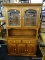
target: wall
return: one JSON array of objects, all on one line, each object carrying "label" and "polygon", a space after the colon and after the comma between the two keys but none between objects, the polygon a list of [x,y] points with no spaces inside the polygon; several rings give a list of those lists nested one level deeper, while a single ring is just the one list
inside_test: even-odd
[{"label": "wall", "polygon": [[42,0],[31,0],[31,3],[42,3],[44,1]]}]

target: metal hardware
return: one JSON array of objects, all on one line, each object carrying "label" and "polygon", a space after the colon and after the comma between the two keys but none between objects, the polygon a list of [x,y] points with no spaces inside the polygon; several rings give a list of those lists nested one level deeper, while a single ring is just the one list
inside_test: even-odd
[{"label": "metal hardware", "polygon": [[15,44],[15,41],[14,42]]},{"label": "metal hardware", "polygon": [[16,50],[16,49],[15,48],[15,50]]},{"label": "metal hardware", "polygon": [[26,51],[26,50],[25,49],[25,51]]},{"label": "metal hardware", "polygon": [[29,43],[30,43],[30,42],[29,41]]},{"label": "metal hardware", "polygon": [[28,50],[27,49],[27,51],[28,51]]}]

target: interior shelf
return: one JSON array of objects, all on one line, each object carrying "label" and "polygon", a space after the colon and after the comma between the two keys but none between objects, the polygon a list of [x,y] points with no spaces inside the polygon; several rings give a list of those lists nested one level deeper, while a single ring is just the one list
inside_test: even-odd
[{"label": "interior shelf", "polygon": [[19,36],[24,37],[22,36],[29,37],[36,36],[36,33],[37,31],[33,29],[29,30],[31,29],[25,30],[27,29],[20,29],[22,30],[18,29],[9,29],[8,32],[8,36],[16,36],[21,37]]},{"label": "interior shelf", "polygon": [[37,40],[36,36],[8,36],[7,39],[26,39]]}]

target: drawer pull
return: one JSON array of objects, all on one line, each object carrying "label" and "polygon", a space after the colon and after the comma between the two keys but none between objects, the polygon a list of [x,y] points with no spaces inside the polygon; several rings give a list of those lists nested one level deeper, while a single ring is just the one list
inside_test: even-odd
[{"label": "drawer pull", "polygon": [[16,50],[16,49],[15,48],[15,50]]},{"label": "drawer pull", "polygon": [[23,19],[24,21],[24,16]]},{"label": "drawer pull", "polygon": [[27,51],[28,51],[28,50],[27,49]]},{"label": "drawer pull", "polygon": [[25,51],[26,51],[26,50],[25,49]]},{"label": "drawer pull", "polygon": [[14,42],[15,44],[15,41]]},{"label": "drawer pull", "polygon": [[30,43],[30,42],[29,41],[29,43]]}]

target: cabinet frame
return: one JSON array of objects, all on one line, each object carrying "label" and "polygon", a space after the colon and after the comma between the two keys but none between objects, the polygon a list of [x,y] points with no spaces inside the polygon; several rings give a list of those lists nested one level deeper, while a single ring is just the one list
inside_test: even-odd
[{"label": "cabinet frame", "polygon": [[[38,22],[37,24],[38,20],[39,8],[33,7],[25,6],[27,7],[23,7],[22,12],[23,10],[22,15],[22,16],[23,28],[37,28],[37,26]],[[37,13],[36,21],[36,25],[34,26],[24,26],[24,12],[29,9],[30,9],[31,9],[36,11]]]},{"label": "cabinet frame", "polygon": [[[21,12],[20,12],[21,10],[20,6],[19,8],[17,7],[13,8],[15,7],[8,7],[8,10],[6,7],[6,15],[7,13],[6,20],[7,18],[6,24],[7,22],[6,26],[10,28],[19,28],[17,27],[21,28]],[[8,11],[10,10],[18,10],[20,13],[20,22],[20,26],[9,26],[8,23]]]},{"label": "cabinet frame", "polygon": [[[7,32],[7,37],[6,37],[7,39],[6,40],[7,40],[7,48],[8,48],[8,54],[10,54],[10,55],[17,55],[20,56],[21,55],[21,56],[36,56],[36,50],[37,50],[38,30],[40,25],[40,12],[41,12],[41,6],[42,6],[42,4],[3,4],[4,7],[6,12],[6,32]],[[23,18],[24,17],[24,11],[28,9],[32,9],[37,11],[37,19],[36,19],[36,26],[24,26],[24,19]],[[20,17],[22,18],[20,19],[20,26],[10,26],[8,25],[8,11],[12,9],[15,9],[20,11]],[[24,36],[24,35],[21,34],[21,33],[19,33],[19,34],[21,34],[21,35],[18,36],[17,34],[16,36],[10,36],[8,35],[9,32],[8,31],[11,28],[11,29],[14,28],[13,33],[15,30],[17,31],[16,29],[20,29],[20,32],[21,32],[21,29],[23,30],[24,29],[28,30],[28,29],[34,29],[36,31],[34,35],[36,34],[36,36],[29,37],[29,35],[28,36],[27,35]],[[12,45],[11,50],[14,45],[14,49],[15,47],[17,48],[17,54],[12,54],[12,53],[10,53],[10,51],[9,51],[10,48],[9,45],[11,46]],[[21,40],[20,44],[18,41],[13,44],[13,40],[17,39],[16,40]],[[12,42],[9,41],[11,39]],[[27,32],[28,35],[29,31]],[[33,49],[35,50],[32,52]],[[24,41],[24,40],[27,40],[27,41]],[[26,52],[25,52],[25,49],[26,49]],[[28,40],[30,40],[29,42]],[[11,35],[11,32],[10,32]],[[22,50],[21,49],[22,48]],[[25,48],[23,49],[23,48]],[[32,49],[30,50],[30,49]],[[14,53],[14,52],[12,51]],[[25,31],[24,31],[25,32]],[[18,34],[18,33],[17,33]],[[26,34],[26,33],[25,33]],[[15,35],[15,34],[14,34]],[[22,35],[22,36],[21,36]],[[22,41],[23,40],[23,41]],[[32,40],[32,41],[31,40]],[[9,41],[9,42],[8,42]],[[28,42],[27,41],[28,41]],[[31,42],[30,42],[31,41]],[[36,42],[35,42],[36,41]],[[18,43],[17,42],[18,42]],[[32,53],[31,53],[32,52]]]}]

